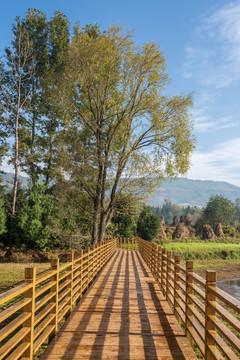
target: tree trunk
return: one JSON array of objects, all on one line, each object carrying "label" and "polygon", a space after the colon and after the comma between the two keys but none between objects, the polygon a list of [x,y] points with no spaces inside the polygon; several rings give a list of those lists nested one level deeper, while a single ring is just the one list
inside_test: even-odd
[{"label": "tree trunk", "polygon": [[99,238],[99,242],[103,241],[104,239],[105,234],[107,226],[106,221],[106,217],[105,213],[103,214],[101,214],[100,227]]},{"label": "tree trunk", "polygon": [[12,217],[14,217],[15,216],[16,208],[17,190],[18,186],[18,180],[19,176],[18,171],[18,156],[19,150],[18,131],[18,114],[16,118],[15,138],[15,151],[14,168],[15,172],[14,181],[13,195],[12,204]]},{"label": "tree trunk", "polygon": [[30,168],[32,184],[35,185],[36,181],[36,176],[34,164],[34,159],[35,141],[35,135],[36,117],[36,111],[34,108],[33,114],[32,131],[31,147],[31,151]]},{"label": "tree trunk", "polygon": [[94,216],[93,221],[92,238],[92,244],[93,244],[97,243],[98,231],[99,212],[99,198],[94,200]]}]

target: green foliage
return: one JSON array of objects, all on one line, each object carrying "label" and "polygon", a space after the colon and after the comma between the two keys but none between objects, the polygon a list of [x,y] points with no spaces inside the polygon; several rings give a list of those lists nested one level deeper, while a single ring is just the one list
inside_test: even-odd
[{"label": "green foliage", "polygon": [[197,220],[201,215],[202,211],[201,209],[195,206],[193,207],[188,206],[186,207],[182,207],[178,205],[174,204],[167,198],[164,199],[164,203],[162,206],[156,207],[151,207],[152,212],[158,216],[160,219],[162,215],[163,217],[164,215],[165,223],[171,225],[173,220],[173,216],[178,216],[180,219],[180,216],[186,216],[191,218],[192,222],[192,224],[195,224]]},{"label": "green foliage", "polygon": [[6,233],[6,213],[4,205],[4,201],[0,196],[0,235]]},{"label": "green foliage", "polygon": [[203,215],[199,217],[195,225],[195,228],[198,235],[202,235],[203,228],[206,223],[207,223],[207,220]]},{"label": "green foliage", "polygon": [[[65,152],[61,157],[62,161],[61,165],[69,175],[78,179],[86,195],[94,205],[93,240],[98,237],[101,239],[114,211],[116,197],[127,190],[133,194],[139,194],[139,189],[146,193],[152,190],[156,184],[165,176],[173,177],[178,174],[183,174],[188,170],[190,155],[194,147],[195,140],[192,134],[192,123],[189,113],[189,109],[192,104],[192,95],[166,96],[163,90],[168,83],[164,54],[154,42],[147,43],[142,46],[134,45],[132,33],[125,34],[119,26],[111,26],[104,32],[95,27],[88,26],[83,29],[76,30],[70,44],[65,75],[63,79],[61,92],[64,109],[64,118],[68,126],[68,132],[63,131],[61,150]],[[122,183],[123,174],[125,179]]]},{"label": "green foliage", "polygon": [[[139,194],[149,193],[166,176],[172,177],[186,173],[195,141],[192,131],[193,126],[189,110],[192,105],[192,94],[171,96],[166,95],[165,88],[169,81],[166,71],[165,54],[153,41],[142,46],[136,45],[132,33],[125,33],[120,26],[111,26],[103,32],[98,25],[89,24],[82,28],[76,25],[71,40],[68,18],[57,10],[49,21],[44,13],[36,9],[29,9],[24,19],[17,17],[13,29],[13,41],[6,51],[0,71],[0,127],[0,161],[10,143],[9,156],[15,167],[15,177],[11,217],[8,222],[8,235],[18,243],[25,242],[36,247],[43,248],[51,245],[53,241],[62,237],[66,245],[71,236],[88,236],[91,231],[93,242],[97,239],[103,240],[106,229],[111,220],[117,233],[130,237],[136,222],[135,212],[124,216],[125,201],[124,194],[129,193],[141,198]],[[22,169],[29,175],[32,185],[23,202],[19,193],[17,173]],[[59,178],[67,183],[66,187],[71,205],[66,202],[65,194],[55,203],[54,192],[50,193],[50,186],[54,187]],[[154,229],[158,221],[156,217],[148,217]],[[47,187],[37,183],[42,176]],[[20,198],[22,206],[16,206]],[[112,219],[115,210],[119,214]]]},{"label": "green foliage", "polygon": [[223,230],[224,234],[232,237],[236,237],[237,233],[237,229],[231,226],[223,226]]},{"label": "green foliage", "polygon": [[35,248],[44,248],[53,246],[49,224],[50,221],[54,213],[54,200],[52,196],[46,192],[46,188],[44,184],[38,182],[35,186],[30,188],[27,193],[26,203],[25,203],[21,212],[18,217],[18,224],[21,230],[22,230],[23,236],[28,246],[32,246]]},{"label": "green foliage", "polygon": [[194,259],[234,259],[240,259],[240,244],[235,244],[215,243],[195,242],[187,243],[174,243],[166,244],[166,249],[173,251],[174,254],[178,254],[187,260]]},{"label": "green foliage", "polygon": [[236,201],[235,205],[236,215],[236,220],[240,222],[240,198],[237,198]]},{"label": "green foliage", "polygon": [[216,224],[221,223],[224,225],[228,225],[234,218],[236,213],[234,203],[228,199],[220,195],[214,195],[210,196],[209,200],[204,210],[204,216],[208,224],[212,225],[213,226],[218,225]]},{"label": "green foliage", "polygon": [[113,225],[112,234],[116,236],[124,237],[129,238],[133,237],[134,233],[134,231],[136,228],[138,217],[137,213],[138,207],[138,203],[137,199],[132,196],[130,195],[132,194],[126,194],[120,197],[119,205],[115,208],[115,213],[111,220],[111,224]]},{"label": "green foliage", "polygon": [[149,206],[144,206],[140,214],[137,225],[137,229],[139,236],[145,240],[150,241],[151,241],[156,238],[159,232],[161,225],[159,217],[156,215],[152,214],[151,210]]}]

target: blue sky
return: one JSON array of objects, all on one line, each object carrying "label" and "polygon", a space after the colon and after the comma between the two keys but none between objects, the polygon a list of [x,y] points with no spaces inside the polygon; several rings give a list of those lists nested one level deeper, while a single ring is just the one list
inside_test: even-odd
[{"label": "blue sky", "polygon": [[192,179],[226,181],[236,185],[240,186],[240,0],[231,1],[215,0],[154,0],[122,1],[94,0],[89,2],[76,0],[40,1],[20,1],[12,0],[1,3],[0,24],[0,48],[1,52],[11,39],[11,25],[17,15],[24,17],[28,8],[36,8],[44,12],[50,17],[54,10],[60,10],[68,17],[72,26],[77,20],[83,25],[97,22],[102,28],[106,28],[111,24],[120,23],[125,29],[134,30],[136,43],[142,44],[147,41],[155,40],[166,53],[167,71],[171,79],[171,84],[168,90],[170,94],[194,92],[194,106],[192,110],[192,117],[195,123],[195,132],[197,139],[197,145],[192,157],[192,165],[187,177]]}]

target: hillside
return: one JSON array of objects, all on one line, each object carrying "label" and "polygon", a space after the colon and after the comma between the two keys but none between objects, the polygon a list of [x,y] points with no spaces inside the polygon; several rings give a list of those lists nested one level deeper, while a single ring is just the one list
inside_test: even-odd
[{"label": "hillside", "polygon": [[[14,179],[14,174],[10,173],[0,173],[0,177],[2,178],[2,185],[9,187],[9,188],[12,187]],[[19,175],[19,181],[22,187],[26,187],[27,186],[28,178],[23,176]]]},{"label": "hillside", "polygon": [[160,188],[156,189],[147,202],[152,206],[158,206],[163,204],[164,198],[168,198],[174,203],[182,206],[186,205],[197,206],[201,207],[205,205],[208,200],[210,195],[222,195],[233,201],[240,197],[240,187],[231,184],[226,182],[222,182],[207,180],[192,180],[184,178],[179,178],[181,179],[171,181],[168,179],[164,182]]},{"label": "hillside", "polygon": [[[163,183],[161,187],[157,188],[146,202],[152,206],[159,206],[163,204],[165,198],[169,198],[173,203],[183,206],[188,205],[201,207],[205,205],[208,200],[210,195],[213,194],[223,195],[233,201],[240,197],[240,187],[231,184],[226,182],[222,182],[207,180],[192,180],[184,178],[179,178],[181,179],[171,181],[168,179]],[[2,178],[2,184],[12,188],[13,180],[13,173],[6,173],[4,174],[0,174]],[[19,176],[19,180],[22,186],[26,188],[28,179],[27,177]]]}]

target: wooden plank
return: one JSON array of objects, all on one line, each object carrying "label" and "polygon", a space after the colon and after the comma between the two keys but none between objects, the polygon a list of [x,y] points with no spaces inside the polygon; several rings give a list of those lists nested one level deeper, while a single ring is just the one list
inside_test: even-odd
[{"label": "wooden plank", "polygon": [[[103,269],[96,281],[80,301],[57,335],[40,358],[48,360],[75,359],[96,359],[123,360],[132,359],[136,360],[151,359],[197,360],[196,356],[193,351],[168,303],[159,288],[156,282],[140,255],[136,252],[119,249]],[[106,257],[111,255],[106,253]]]},{"label": "wooden plank", "polygon": [[0,323],[2,322],[10,316],[15,313],[26,305],[30,303],[33,300],[29,299],[26,298],[19,301],[15,304],[11,306],[5,310],[0,313]]},{"label": "wooden plank", "polygon": [[0,348],[0,359],[2,359],[18,344],[30,331],[30,329],[28,328],[22,328],[19,332],[10,338],[11,339]]},{"label": "wooden plank", "polygon": [[25,283],[11,289],[7,291],[2,293],[0,296],[0,305],[2,305],[7,302],[16,297],[22,294],[31,288],[33,286],[30,284],[25,284]]}]

